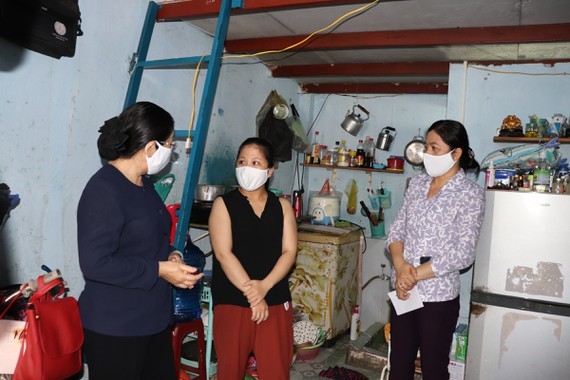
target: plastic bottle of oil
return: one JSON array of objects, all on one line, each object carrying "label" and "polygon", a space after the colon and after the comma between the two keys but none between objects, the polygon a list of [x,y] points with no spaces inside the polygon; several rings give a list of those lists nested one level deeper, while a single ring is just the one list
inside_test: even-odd
[{"label": "plastic bottle of oil", "polygon": [[320,150],[319,135],[319,131],[315,131],[314,140],[312,145],[311,146],[311,163],[314,164],[320,164]]}]

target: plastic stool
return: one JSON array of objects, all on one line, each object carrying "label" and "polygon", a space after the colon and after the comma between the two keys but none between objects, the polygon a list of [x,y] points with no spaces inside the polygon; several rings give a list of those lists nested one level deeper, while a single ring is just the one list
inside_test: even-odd
[{"label": "plastic stool", "polygon": [[[172,333],[171,339],[175,363],[175,373],[179,373],[181,369],[199,376],[192,379],[197,380],[207,380],[206,369],[206,350],[205,343],[204,326],[201,318],[189,322],[179,323],[175,324]],[[181,358],[182,344],[187,335],[192,334],[196,337],[198,346],[198,359],[197,366],[193,366],[181,363]]]}]

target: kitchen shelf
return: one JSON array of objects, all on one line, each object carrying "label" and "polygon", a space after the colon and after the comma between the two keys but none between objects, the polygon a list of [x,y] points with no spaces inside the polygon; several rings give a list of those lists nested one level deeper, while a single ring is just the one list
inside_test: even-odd
[{"label": "kitchen shelf", "polygon": [[332,170],[336,169],[349,170],[357,171],[372,172],[376,172],[394,174],[403,174],[405,170],[401,169],[382,169],[355,167],[349,167],[333,165],[311,164],[304,163],[300,165],[308,167],[315,167]]},{"label": "kitchen shelf", "polygon": [[[498,143],[504,143],[512,142],[519,143],[546,143],[553,138],[543,138],[521,137],[508,137],[495,136],[492,141]],[[570,144],[570,138],[559,138],[559,144]]]}]

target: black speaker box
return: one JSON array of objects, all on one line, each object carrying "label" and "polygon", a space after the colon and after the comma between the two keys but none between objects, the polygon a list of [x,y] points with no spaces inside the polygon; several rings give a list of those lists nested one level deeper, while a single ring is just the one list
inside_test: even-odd
[{"label": "black speaker box", "polygon": [[81,30],[81,20],[78,0],[0,0],[0,36],[19,45],[42,54],[59,59],[63,56],[74,57],[77,37],[83,34]]}]

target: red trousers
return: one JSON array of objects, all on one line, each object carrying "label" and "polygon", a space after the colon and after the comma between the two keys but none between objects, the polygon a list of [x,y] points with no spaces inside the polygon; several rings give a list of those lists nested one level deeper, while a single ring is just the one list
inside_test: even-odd
[{"label": "red trousers", "polygon": [[213,325],[215,350],[218,358],[217,375],[219,380],[240,380],[244,379],[247,362],[251,352],[255,355],[259,380],[288,380],[290,376],[290,368],[293,352],[293,337],[292,326],[293,318],[291,301],[284,304],[269,307],[269,318],[258,325],[251,320],[252,313],[250,308],[231,305],[215,305],[214,310],[214,321]]}]

